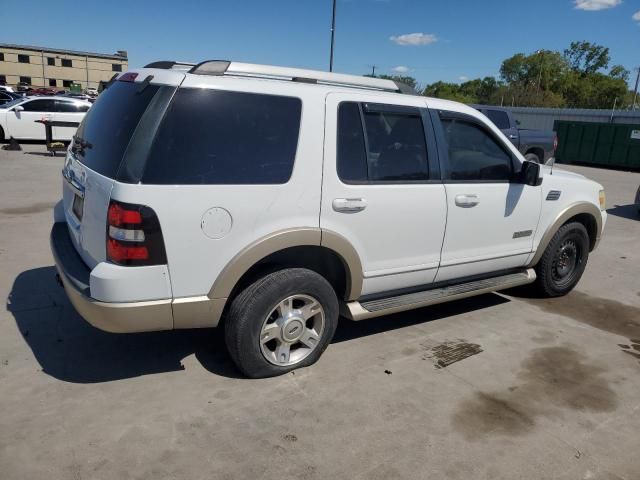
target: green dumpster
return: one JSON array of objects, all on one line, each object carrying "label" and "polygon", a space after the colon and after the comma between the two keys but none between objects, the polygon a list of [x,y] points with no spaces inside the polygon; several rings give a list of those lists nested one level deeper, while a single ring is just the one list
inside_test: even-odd
[{"label": "green dumpster", "polygon": [[598,166],[606,166],[618,168],[640,169],[640,124],[620,124],[583,122],[556,120],[553,125],[558,137],[558,147],[555,155],[557,163],[575,163]]}]

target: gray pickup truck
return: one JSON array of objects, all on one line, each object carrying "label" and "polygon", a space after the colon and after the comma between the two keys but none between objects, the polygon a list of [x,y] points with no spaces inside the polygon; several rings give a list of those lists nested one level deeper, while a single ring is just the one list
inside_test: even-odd
[{"label": "gray pickup truck", "polygon": [[550,158],[554,156],[557,145],[557,137],[554,131],[547,131],[518,128],[519,122],[514,119],[512,114],[508,109],[499,107],[480,105],[472,105],[478,110],[489,118],[511,141],[528,160],[540,163],[546,163]]}]

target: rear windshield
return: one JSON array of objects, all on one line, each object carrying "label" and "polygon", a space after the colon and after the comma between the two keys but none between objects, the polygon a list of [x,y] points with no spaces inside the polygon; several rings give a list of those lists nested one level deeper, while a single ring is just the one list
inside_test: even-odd
[{"label": "rear windshield", "polygon": [[156,93],[159,87],[155,85],[149,85],[139,92],[140,84],[116,81],[110,87],[103,91],[82,121],[76,134],[75,151],[80,161],[89,168],[107,177],[114,178],[117,172],[130,139],[138,124],[142,115]]},{"label": "rear windshield", "polygon": [[159,128],[147,160],[141,183],[152,184],[282,184],[288,181],[292,172],[298,141],[302,105],[299,98],[282,96],[192,88],[182,88],[177,91]]}]

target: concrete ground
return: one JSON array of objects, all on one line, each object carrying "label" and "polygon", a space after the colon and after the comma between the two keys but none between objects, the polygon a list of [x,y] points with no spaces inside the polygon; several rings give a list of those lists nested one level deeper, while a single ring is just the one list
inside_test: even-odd
[{"label": "concrete ground", "polygon": [[[0,317],[0,476],[1,480],[75,479],[378,479],[640,479],[640,256],[640,218],[631,204],[640,174],[567,166],[601,182],[606,187],[610,212],[606,233],[576,291],[563,299],[545,300],[492,294],[437,307],[356,323],[343,320],[332,344],[317,365],[279,378],[255,381],[239,378],[215,330],[113,335],[94,329],[77,316],[55,281],[48,241],[53,205],[59,196],[62,159],[43,156],[43,145],[23,145],[24,152],[0,152],[0,296],[8,299]],[[440,369],[437,363],[469,354],[474,355]]]}]

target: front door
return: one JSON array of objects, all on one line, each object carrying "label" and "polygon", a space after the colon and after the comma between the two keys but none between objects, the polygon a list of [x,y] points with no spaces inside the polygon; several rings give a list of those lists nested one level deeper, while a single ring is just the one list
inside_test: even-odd
[{"label": "front door", "polygon": [[440,132],[445,167],[444,180],[447,194],[448,212],[446,233],[442,251],[441,265],[436,281],[456,279],[524,266],[533,246],[533,240],[541,211],[541,187],[512,183],[514,169],[520,168],[520,161],[513,150],[497,132],[479,118],[455,113],[441,111],[433,116],[436,130]]},{"label": "front door", "polygon": [[429,284],[434,280],[439,263],[446,219],[446,201],[444,187],[440,179],[433,129],[423,100],[397,95],[386,103],[370,103],[371,98],[364,94],[328,94],[326,102],[326,114],[323,183],[320,225],[323,230],[330,230],[343,236],[352,244],[360,256],[364,274],[363,295]]},{"label": "front door", "polygon": [[7,114],[7,119],[8,135],[18,139],[26,139],[45,140],[45,126],[41,123],[36,123],[36,120],[48,119],[53,121],[54,117],[55,100],[51,99],[42,98],[40,99],[34,99],[20,104],[23,110],[16,111],[15,107],[10,110]]},{"label": "front door", "polygon": [[60,99],[56,99],[56,121],[64,122],[68,122],[71,124],[78,124],[74,126],[53,126],[53,138],[57,140],[70,141],[76,133],[79,123],[81,123],[89,108],[89,106],[84,104]]}]

